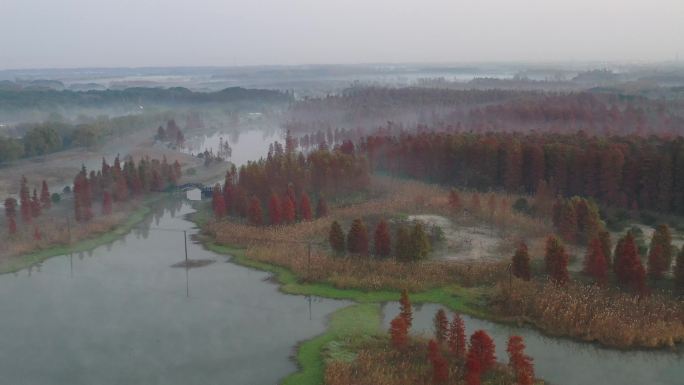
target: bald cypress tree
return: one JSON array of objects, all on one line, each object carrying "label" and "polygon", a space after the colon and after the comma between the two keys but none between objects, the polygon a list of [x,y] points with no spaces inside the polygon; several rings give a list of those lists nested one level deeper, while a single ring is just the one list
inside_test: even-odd
[{"label": "bald cypress tree", "polygon": [[367,228],[361,219],[357,217],[352,223],[351,227],[347,236],[347,249],[351,254],[367,255],[369,248],[369,239],[368,232]]},{"label": "bald cypress tree", "polygon": [[674,277],[675,285],[679,290],[684,290],[684,246],[679,253],[677,257],[674,273]]},{"label": "bald cypress tree", "polygon": [[345,236],[344,232],[341,227],[337,221],[333,221],[330,228],[329,235],[329,242],[332,249],[337,253],[344,253],[345,249]]},{"label": "bald cypress tree", "polygon": [[567,268],[568,260],[568,256],[561,241],[556,236],[552,235],[547,238],[546,245],[545,262],[547,274],[556,282],[562,284],[566,283],[569,279],[569,276]]},{"label": "bald cypress tree", "polygon": [[518,278],[528,281],[531,279],[530,264],[530,259],[527,246],[524,242],[521,242],[518,247],[512,259],[512,263],[511,267],[512,271],[512,274]]},{"label": "bald cypress tree", "polygon": [[388,257],[391,252],[391,241],[388,224],[385,220],[381,220],[377,225],[374,234],[374,238],[375,254],[380,257]]}]

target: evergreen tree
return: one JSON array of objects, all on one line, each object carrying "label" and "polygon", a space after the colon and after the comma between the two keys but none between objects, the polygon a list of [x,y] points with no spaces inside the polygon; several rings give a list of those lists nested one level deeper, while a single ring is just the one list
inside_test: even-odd
[{"label": "evergreen tree", "polygon": [[413,260],[411,241],[411,237],[406,227],[401,224],[397,229],[396,233],[395,242],[395,247],[394,247],[396,258],[400,261],[404,262],[408,262]]},{"label": "evergreen tree", "polygon": [[648,270],[649,276],[653,279],[661,279],[665,273],[669,271],[672,264],[672,253],[673,249],[671,232],[667,224],[662,224],[658,226],[653,234],[650,245],[648,259]]},{"label": "evergreen tree", "polygon": [[599,238],[594,238],[590,243],[584,261],[584,272],[595,280],[598,284],[606,284],[608,277],[608,266],[607,259],[603,252],[603,246]]},{"label": "evergreen tree", "polygon": [[569,280],[569,276],[567,268],[568,260],[568,256],[560,240],[553,235],[552,235],[547,238],[546,245],[545,259],[546,271],[551,278],[558,283],[563,284]]},{"label": "evergreen tree", "polygon": [[430,251],[430,242],[423,228],[423,226],[420,221],[416,221],[414,225],[413,230],[411,233],[411,252],[412,258],[417,259],[425,259]]},{"label": "evergreen tree", "polygon": [[518,278],[528,281],[531,279],[530,264],[530,259],[527,246],[524,242],[521,242],[518,247],[512,259],[512,263],[511,267],[512,271],[512,274]]},{"label": "evergreen tree", "polygon": [[337,253],[344,253],[345,249],[345,236],[343,231],[341,227],[337,221],[333,221],[329,233],[329,242],[332,249]]},{"label": "evergreen tree", "polygon": [[347,249],[351,254],[368,255],[368,231],[365,225],[361,219],[357,218],[358,219],[353,220],[351,227],[347,236]]},{"label": "evergreen tree", "polygon": [[380,257],[384,258],[389,256],[391,252],[391,241],[388,224],[385,220],[381,220],[376,227],[374,234],[374,238],[375,254]]},{"label": "evergreen tree", "polygon": [[444,310],[440,308],[436,313],[433,321],[435,329],[435,337],[437,341],[440,345],[446,343],[448,336],[449,324],[448,319]]},{"label": "evergreen tree", "polygon": [[260,201],[257,197],[253,196],[249,202],[249,207],[247,211],[248,220],[251,225],[258,226],[263,223],[263,213]]}]

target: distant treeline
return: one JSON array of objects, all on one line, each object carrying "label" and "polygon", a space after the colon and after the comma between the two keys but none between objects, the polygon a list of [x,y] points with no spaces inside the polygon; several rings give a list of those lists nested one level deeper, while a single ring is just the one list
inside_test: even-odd
[{"label": "distant treeline", "polygon": [[50,109],[56,107],[78,107],[82,108],[105,107],[112,105],[128,104],[133,105],[164,105],[214,103],[248,103],[252,102],[265,103],[275,103],[288,102],[292,99],[292,95],[286,92],[272,90],[250,89],[234,87],[215,92],[195,92],[182,87],[168,88],[144,88],[140,87],[121,90],[113,90],[69,91],[22,89],[18,90],[0,89],[0,111],[10,111],[20,109]]},{"label": "distant treeline", "polygon": [[512,192],[534,193],[541,182],[555,193],[565,196],[579,196],[592,197],[608,206],[639,209],[647,209],[684,214],[684,139],[680,136],[671,139],[654,137],[620,136],[603,137],[589,136],[582,132],[573,134],[468,133],[456,132],[424,132],[392,136],[370,136],[363,140],[360,147],[366,153],[374,169],[435,182],[483,190],[500,189]]},{"label": "distant treeline", "polygon": [[338,128],[355,129],[360,126],[370,128],[369,135],[378,126],[392,126],[415,127],[425,125],[436,131],[454,130],[483,132],[494,131],[515,131],[524,132],[535,131],[566,133],[583,130],[593,135],[636,134],[641,135],[678,133],[684,125],[684,97],[660,98],[652,99],[645,96],[606,91],[596,92],[588,91],[567,93],[494,89],[488,90],[465,90],[414,87],[404,88],[369,87],[354,87],[338,95],[300,101],[293,104],[289,110],[287,128],[297,135]]},{"label": "distant treeline", "polygon": [[100,143],[106,138],[127,133],[133,131],[147,128],[151,129],[166,121],[173,119],[174,115],[171,111],[164,113],[152,113],[137,115],[131,115],[112,118],[103,117],[95,119],[87,123],[75,124],[60,122],[47,122],[36,124],[29,124],[19,125],[15,129],[23,137],[19,138],[0,136],[0,164],[23,158],[44,155],[75,147],[89,147]]}]

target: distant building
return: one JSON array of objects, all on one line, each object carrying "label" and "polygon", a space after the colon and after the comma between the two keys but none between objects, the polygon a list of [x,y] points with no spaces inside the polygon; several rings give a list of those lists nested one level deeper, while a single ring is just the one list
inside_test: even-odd
[{"label": "distant building", "polygon": [[193,188],[186,191],[186,198],[189,200],[194,201],[198,201],[202,200],[202,190],[198,188]]}]

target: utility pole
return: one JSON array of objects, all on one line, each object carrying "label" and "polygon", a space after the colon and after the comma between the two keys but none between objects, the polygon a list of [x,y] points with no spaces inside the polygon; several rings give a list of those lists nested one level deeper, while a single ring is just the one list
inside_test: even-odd
[{"label": "utility pole", "polygon": [[307,270],[307,274],[310,280],[311,278],[311,242],[308,242],[308,257]]}]

